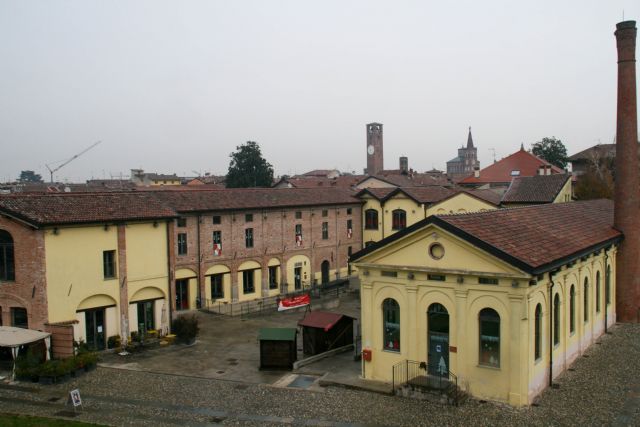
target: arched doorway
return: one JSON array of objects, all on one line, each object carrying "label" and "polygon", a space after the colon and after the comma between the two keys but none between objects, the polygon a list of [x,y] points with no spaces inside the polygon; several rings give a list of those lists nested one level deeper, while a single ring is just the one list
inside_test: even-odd
[{"label": "arched doorway", "polygon": [[444,306],[438,303],[434,303],[429,306],[427,313],[428,323],[428,360],[429,374],[433,375],[448,376],[449,368],[449,316],[448,312]]},{"label": "arched doorway", "polygon": [[330,264],[328,260],[326,260],[322,262],[321,267],[321,282],[323,285],[328,283],[329,281],[329,272]]}]

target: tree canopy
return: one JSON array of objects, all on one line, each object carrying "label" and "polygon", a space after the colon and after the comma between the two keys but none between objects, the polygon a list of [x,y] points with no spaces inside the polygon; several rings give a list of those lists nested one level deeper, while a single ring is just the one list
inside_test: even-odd
[{"label": "tree canopy", "polygon": [[244,144],[236,147],[236,151],[230,154],[231,159],[226,178],[226,188],[232,188],[263,187],[270,187],[273,182],[273,166],[263,158],[259,145],[253,141],[248,141]]},{"label": "tree canopy", "polygon": [[566,148],[562,142],[554,137],[544,137],[542,140],[537,142],[532,145],[532,153],[537,156],[558,167],[563,169],[566,167],[568,159]]},{"label": "tree canopy", "polygon": [[615,169],[614,165],[615,161],[613,157],[600,156],[596,151],[590,158],[585,172],[578,176],[574,192],[577,200],[582,200],[597,199],[604,198],[613,199],[614,193]]},{"label": "tree canopy", "polygon": [[41,175],[35,173],[34,171],[30,170],[23,170],[20,174],[18,181],[22,183],[35,182],[39,183],[43,182]]}]

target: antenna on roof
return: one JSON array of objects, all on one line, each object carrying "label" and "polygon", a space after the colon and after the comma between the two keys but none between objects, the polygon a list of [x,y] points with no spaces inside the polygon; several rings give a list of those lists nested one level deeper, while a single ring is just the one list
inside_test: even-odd
[{"label": "antenna on roof", "polygon": [[493,156],[493,162],[496,163],[496,152],[495,148],[489,148],[488,150],[492,152]]}]

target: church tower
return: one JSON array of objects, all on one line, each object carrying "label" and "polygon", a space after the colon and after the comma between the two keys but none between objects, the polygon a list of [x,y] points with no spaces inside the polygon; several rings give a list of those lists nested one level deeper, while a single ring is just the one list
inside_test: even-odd
[{"label": "church tower", "polygon": [[375,175],[381,172],[384,168],[383,161],[383,125],[379,123],[371,123],[366,125],[366,139],[367,163],[366,174],[371,175]]}]

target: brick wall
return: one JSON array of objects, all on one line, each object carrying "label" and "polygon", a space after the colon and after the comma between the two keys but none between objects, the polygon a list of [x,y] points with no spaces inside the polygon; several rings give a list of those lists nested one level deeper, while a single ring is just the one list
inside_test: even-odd
[{"label": "brick wall", "polygon": [[48,317],[46,291],[45,261],[44,238],[43,232],[35,229],[4,216],[0,216],[0,229],[9,232],[13,238],[14,246],[15,270],[15,281],[5,282],[0,282],[0,307],[2,311],[2,325],[12,326],[11,307],[21,307],[27,310],[29,328],[43,330]]},{"label": "brick wall", "polygon": [[[177,233],[187,233],[187,255],[175,255],[175,268],[190,268],[198,275],[201,295],[205,297],[205,274],[208,269],[219,264],[227,266],[231,271],[232,287],[237,285],[237,268],[243,263],[250,260],[258,262],[263,268],[263,281],[268,280],[267,265],[270,259],[277,258],[284,268],[288,259],[295,255],[306,255],[311,261],[311,276],[320,271],[322,262],[326,260],[330,262],[331,279],[335,278],[335,269],[347,269],[348,247],[354,252],[362,248],[361,208],[359,204],[352,205],[301,207],[282,209],[258,210],[246,210],[231,212],[213,212],[185,215],[186,227],[174,227],[174,246],[177,246]],[[222,254],[218,257],[213,255],[213,231],[222,231]],[[295,224],[302,224],[303,241],[301,246],[296,246],[295,231]],[[248,227],[253,229],[253,248],[247,248],[245,244],[245,231]],[[327,222],[329,227],[328,239],[322,239],[322,222]],[[352,234],[350,239],[347,233],[347,219],[352,219]],[[287,282],[286,269],[281,268],[281,282]],[[220,216],[220,224],[213,224],[213,216]],[[247,221],[246,214],[253,215],[252,221]],[[296,212],[301,212],[301,218],[296,218]],[[260,288],[264,284],[256,284],[256,288]],[[351,209],[351,214],[347,214],[347,209]],[[326,216],[322,215],[326,209]]]}]

